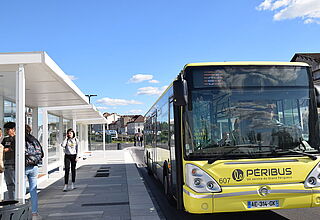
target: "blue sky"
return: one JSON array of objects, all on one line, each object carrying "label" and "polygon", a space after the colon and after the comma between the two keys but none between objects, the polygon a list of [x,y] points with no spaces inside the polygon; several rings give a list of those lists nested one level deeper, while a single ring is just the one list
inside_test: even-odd
[{"label": "blue sky", "polygon": [[101,108],[101,112],[116,112],[122,114],[144,114],[157,98],[165,86],[169,85],[186,63],[214,61],[289,61],[296,52],[320,52],[320,0],[314,0],[187,0],[76,0],[53,0],[49,1],[37,0],[20,1],[4,0],[0,4],[0,52],[46,51],[53,60],[63,69],[65,73],[74,77],[74,83],[86,94],[98,94],[92,99],[92,103]]}]

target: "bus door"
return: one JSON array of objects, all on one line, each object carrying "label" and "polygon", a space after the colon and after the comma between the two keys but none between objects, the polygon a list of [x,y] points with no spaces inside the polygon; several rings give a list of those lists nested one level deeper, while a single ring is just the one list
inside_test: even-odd
[{"label": "bus door", "polygon": [[169,165],[170,178],[172,194],[176,199],[176,191],[177,187],[176,176],[176,167],[175,148],[174,121],[174,109],[173,100],[174,99],[170,98],[169,103],[169,115],[168,113],[169,119],[169,139],[168,144],[169,142],[170,156],[170,167]]}]

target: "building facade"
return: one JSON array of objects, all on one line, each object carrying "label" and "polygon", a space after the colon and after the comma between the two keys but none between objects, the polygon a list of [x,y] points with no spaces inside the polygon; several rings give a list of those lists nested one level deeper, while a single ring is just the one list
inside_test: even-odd
[{"label": "building facade", "polygon": [[144,127],[144,117],[141,115],[134,117],[132,121],[128,122],[127,127],[128,136],[129,135],[134,135],[139,133],[143,133]]}]

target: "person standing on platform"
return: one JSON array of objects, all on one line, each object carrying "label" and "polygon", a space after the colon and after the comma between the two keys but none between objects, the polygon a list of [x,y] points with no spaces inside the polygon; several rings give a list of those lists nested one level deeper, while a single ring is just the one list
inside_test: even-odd
[{"label": "person standing on platform", "polygon": [[38,201],[37,188],[38,170],[38,166],[41,162],[42,164],[42,159],[44,155],[42,147],[40,143],[35,137],[31,135],[31,128],[28,124],[25,127],[25,140],[26,144],[25,155],[25,174],[28,179],[29,185],[29,190],[31,198],[32,214],[32,220],[38,220],[42,219],[38,213]]},{"label": "person standing on platform", "polygon": [[143,145],[143,134],[141,133],[139,137],[140,147],[144,146]]},{"label": "person standing on platform", "polygon": [[68,185],[70,168],[70,164],[71,164],[72,182],[71,186],[71,190],[75,189],[76,167],[77,158],[78,150],[78,141],[76,137],[75,138],[75,133],[72,129],[68,129],[67,131],[67,135],[65,139],[62,144],[62,146],[64,149],[65,154],[64,161],[65,171],[65,175],[64,180],[65,178],[65,184],[63,190],[65,193],[68,189]]},{"label": "person standing on platform", "polygon": [[8,191],[5,196],[5,200],[14,200],[15,192],[15,137],[16,133],[15,124],[14,122],[8,122],[4,124],[5,134],[6,132],[7,137],[4,138],[1,143],[4,147],[4,168],[5,166],[4,175]]}]

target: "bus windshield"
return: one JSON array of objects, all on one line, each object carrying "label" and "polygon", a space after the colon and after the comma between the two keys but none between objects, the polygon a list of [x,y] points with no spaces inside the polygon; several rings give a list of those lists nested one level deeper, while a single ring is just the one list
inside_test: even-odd
[{"label": "bus windshield", "polygon": [[309,123],[314,123],[310,118],[310,90],[308,74],[306,67],[277,66],[245,67],[214,67],[197,69],[192,72],[190,98],[191,103],[186,115],[186,137],[185,152],[188,157],[202,159],[225,156],[227,158],[258,158],[282,156],[292,154],[297,151],[312,152],[317,152],[316,146],[309,145]]}]

